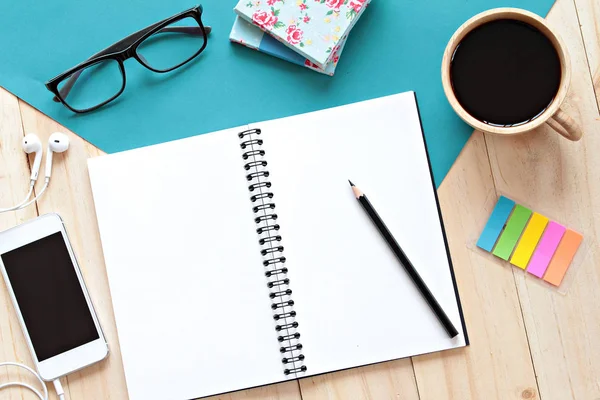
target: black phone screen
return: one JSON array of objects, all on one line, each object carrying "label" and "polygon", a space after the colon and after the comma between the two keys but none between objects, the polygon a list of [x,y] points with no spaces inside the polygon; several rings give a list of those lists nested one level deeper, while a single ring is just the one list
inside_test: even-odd
[{"label": "black phone screen", "polygon": [[40,362],[100,338],[96,328],[64,239],[61,232],[58,232],[1,255],[2,260],[19,306],[35,352]]}]

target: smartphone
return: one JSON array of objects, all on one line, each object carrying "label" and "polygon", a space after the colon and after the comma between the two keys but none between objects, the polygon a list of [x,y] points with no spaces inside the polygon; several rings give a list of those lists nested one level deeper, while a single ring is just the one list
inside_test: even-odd
[{"label": "smartphone", "polygon": [[100,326],[62,220],[57,214],[47,214],[11,229],[0,233],[0,269],[37,369],[43,380],[50,381],[78,370],[104,359],[108,354],[108,346]]}]

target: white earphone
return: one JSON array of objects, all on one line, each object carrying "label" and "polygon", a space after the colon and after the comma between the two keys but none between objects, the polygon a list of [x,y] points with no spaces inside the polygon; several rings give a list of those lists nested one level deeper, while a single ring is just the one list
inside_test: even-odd
[{"label": "white earphone", "polygon": [[26,135],[23,139],[22,147],[26,154],[30,154],[35,153],[35,157],[34,162],[32,168],[31,181],[35,182],[37,180],[43,154],[42,144],[40,140],[37,135],[31,133]]},{"label": "white earphone", "polygon": [[69,148],[70,143],[68,136],[63,133],[55,132],[49,138],[48,146],[47,151],[45,171],[45,175],[46,179],[50,179],[51,173],[52,171],[53,153],[62,153],[66,152]]},{"label": "white earphone", "polygon": [[28,134],[23,138],[22,147],[26,154],[31,154],[35,153],[34,161],[31,169],[30,186],[29,192],[23,201],[17,205],[13,207],[5,209],[0,209],[0,213],[23,209],[39,199],[48,187],[52,171],[53,153],[63,153],[67,151],[70,144],[68,136],[59,132],[55,132],[49,138],[46,157],[45,178],[45,182],[40,192],[31,200],[29,200],[33,192],[35,182],[37,181],[41,164],[43,153],[42,145],[38,136],[32,133]]}]

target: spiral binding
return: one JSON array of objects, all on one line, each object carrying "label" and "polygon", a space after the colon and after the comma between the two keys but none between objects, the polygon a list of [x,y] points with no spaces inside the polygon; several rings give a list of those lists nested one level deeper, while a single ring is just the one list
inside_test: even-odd
[{"label": "spiral binding", "polygon": [[256,215],[255,220],[267,282],[277,337],[279,343],[285,375],[297,375],[303,373],[308,369],[304,364],[305,357],[301,352],[303,347],[300,340],[299,324],[296,320],[296,313],[293,308],[294,304],[290,287],[290,281],[287,277],[288,269],[285,265],[286,259],[283,253],[282,237],[278,233],[280,226],[277,222],[278,216],[274,211],[276,207],[273,201],[274,195],[271,189],[272,184],[268,179],[270,174],[267,169],[268,163],[265,159],[265,152],[262,148],[263,140],[258,137],[262,134],[260,129],[251,129],[238,134],[241,141],[242,156],[246,173],[246,179],[250,183],[248,187],[253,211]]}]

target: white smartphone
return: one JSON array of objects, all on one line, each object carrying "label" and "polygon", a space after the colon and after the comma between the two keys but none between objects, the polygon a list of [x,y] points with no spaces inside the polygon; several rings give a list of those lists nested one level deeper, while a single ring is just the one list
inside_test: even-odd
[{"label": "white smartphone", "polygon": [[30,350],[40,376],[46,381],[50,381],[100,361],[108,356],[108,347],[92,304],[62,220],[57,214],[47,214],[11,229],[0,233],[0,268]]}]

